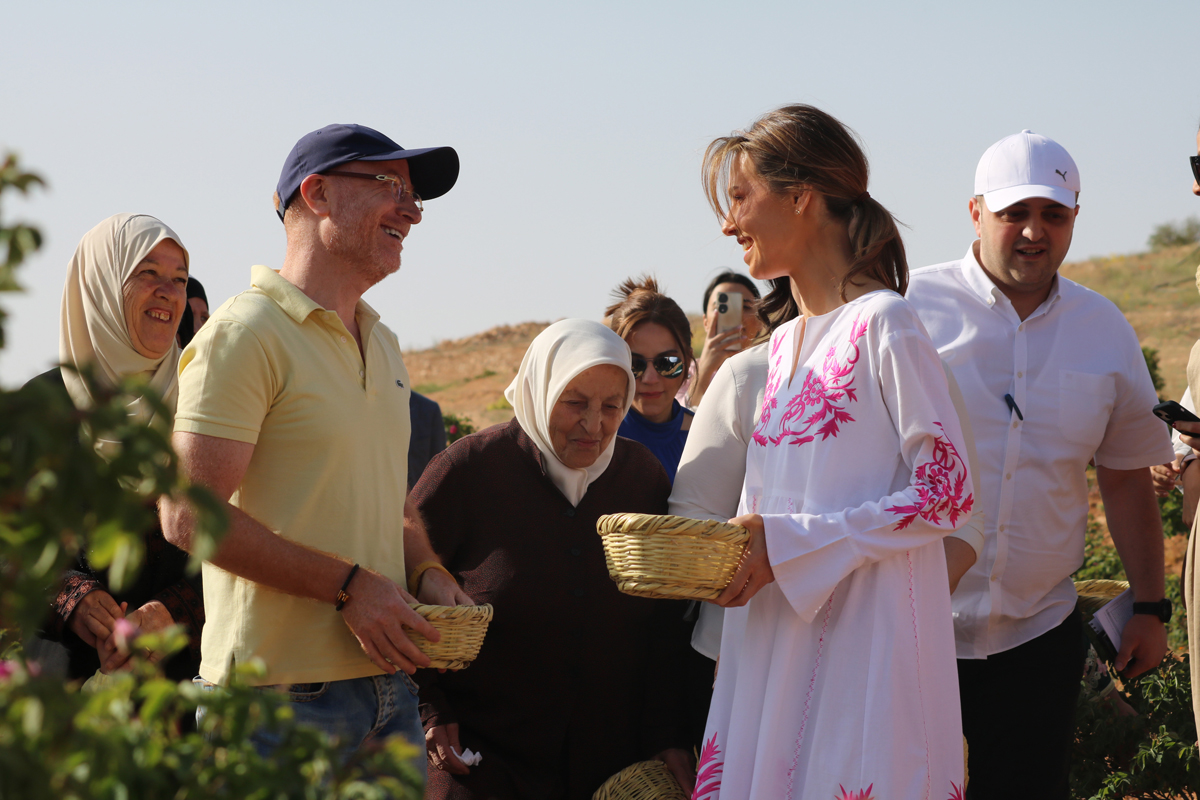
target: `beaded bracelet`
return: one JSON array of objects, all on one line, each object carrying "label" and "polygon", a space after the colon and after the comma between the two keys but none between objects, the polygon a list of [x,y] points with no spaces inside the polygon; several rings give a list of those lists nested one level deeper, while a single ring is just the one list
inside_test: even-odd
[{"label": "beaded bracelet", "polygon": [[351,581],[359,569],[359,564],[355,563],[351,569],[336,597],[336,601],[335,610],[340,612],[348,601],[351,599],[351,595],[346,591]]}]

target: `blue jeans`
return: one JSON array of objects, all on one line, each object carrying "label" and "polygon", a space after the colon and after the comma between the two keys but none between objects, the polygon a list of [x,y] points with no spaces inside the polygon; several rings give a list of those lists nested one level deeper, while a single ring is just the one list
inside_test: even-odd
[{"label": "blue jeans", "polygon": [[[424,779],[427,774],[423,729],[418,710],[418,689],[412,678],[401,670],[392,675],[379,675],[340,681],[260,687],[266,691],[286,691],[297,722],[339,737],[349,752],[374,739],[382,739],[398,733],[417,747],[420,753],[412,761]],[[261,728],[251,735],[251,742],[263,758],[267,758],[280,743],[278,735]],[[217,686],[197,677],[193,682],[208,691],[219,690]],[[204,705],[197,708],[197,723],[201,723],[206,712]]]}]

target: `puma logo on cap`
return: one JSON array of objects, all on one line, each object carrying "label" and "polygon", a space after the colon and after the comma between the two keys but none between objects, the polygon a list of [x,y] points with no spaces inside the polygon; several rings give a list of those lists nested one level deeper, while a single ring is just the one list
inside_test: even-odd
[{"label": "puma logo on cap", "polygon": [[1067,180],[1066,172],[1055,169],[1055,173],[1060,175],[1063,178],[1064,182]]}]

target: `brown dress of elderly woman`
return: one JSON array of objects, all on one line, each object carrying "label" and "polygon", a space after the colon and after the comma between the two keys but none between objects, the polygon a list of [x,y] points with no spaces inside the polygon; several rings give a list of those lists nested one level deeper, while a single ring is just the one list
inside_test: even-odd
[{"label": "brown dress of elderly woman", "polygon": [[[171,409],[175,406],[179,351],[175,338],[186,300],[189,256],[177,234],[153,216],[120,213],[101,222],[83,237],[69,266],[63,294],[60,340],[60,361],[65,364],[91,367],[99,383],[112,385],[127,377],[143,375]],[[119,648],[113,626],[123,616],[141,631],[157,631],[177,622],[187,625],[191,646],[164,665],[167,675],[180,680],[195,677],[199,661],[199,638],[204,616],[199,576],[186,576],[187,555],[165,541],[158,526],[145,533],[146,560],[133,584],[118,594],[108,586],[106,572],[93,569],[83,555],[65,577],[42,638],[61,641],[68,653],[67,678],[87,678],[98,670],[108,673],[124,665],[130,654]],[[56,368],[34,379],[62,386],[76,407],[85,409],[95,403],[90,387],[74,370]],[[150,419],[140,399],[128,403],[131,417]],[[101,454],[118,444],[101,442]]]},{"label": "brown dress of elderly woman", "polygon": [[[683,603],[621,595],[608,575],[596,521],[601,515],[619,512],[666,513],[670,485],[659,461],[643,446],[615,435],[629,406],[634,385],[629,347],[613,332],[596,321],[564,320],[550,326],[533,341],[507,394],[516,419],[459,440],[432,460],[413,491],[435,550],[466,592],[479,603],[492,603],[496,612],[476,661],[459,672],[419,671],[417,678],[430,767],[426,798],[587,799],[609,776],[638,761],[660,757],[689,792],[695,779],[685,753],[684,700],[673,671],[689,642]],[[459,757],[466,748],[482,755],[480,763],[468,767]]]}]

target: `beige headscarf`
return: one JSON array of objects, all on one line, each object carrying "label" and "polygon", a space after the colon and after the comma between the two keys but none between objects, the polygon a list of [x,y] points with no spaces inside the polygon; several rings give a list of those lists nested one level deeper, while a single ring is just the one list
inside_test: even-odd
[{"label": "beige headscarf", "polygon": [[585,469],[570,468],[558,458],[552,446],[549,425],[550,414],[566,386],[579,374],[592,367],[609,364],[623,368],[628,380],[623,412],[627,411],[634,396],[635,380],[631,370],[631,355],[627,344],[612,330],[598,322],[570,318],[552,324],[536,337],[529,347],[516,376],[505,392],[505,397],[513,407],[519,424],[541,451],[548,476],[572,505],[578,505],[590,485],[604,473],[611,461],[615,445],[615,436],[593,464]]},{"label": "beige headscarf", "polygon": [[[146,358],[134,349],[124,314],[123,286],[137,265],[162,241],[169,238],[183,248],[185,264],[189,261],[188,253],[178,235],[156,218],[147,215],[122,213],[104,220],[82,238],[69,265],[62,298],[59,356],[61,363],[79,366],[92,365],[101,381],[114,385],[124,378],[143,373],[170,409],[174,409],[177,397],[177,376],[180,351],[173,341],[169,352],[157,359]],[[62,375],[69,393],[77,408],[91,408],[96,402],[87,385],[73,370],[64,369]],[[130,415],[140,419],[149,419],[141,399],[129,402]]]}]

